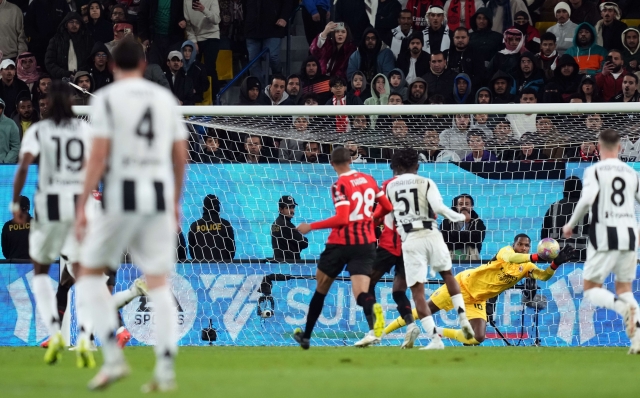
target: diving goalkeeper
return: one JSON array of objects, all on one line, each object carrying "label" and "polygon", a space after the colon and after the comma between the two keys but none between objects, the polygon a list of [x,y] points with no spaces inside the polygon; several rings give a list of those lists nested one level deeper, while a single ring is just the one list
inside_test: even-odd
[{"label": "diving goalkeeper", "polygon": [[[572,259],[574,255],[574,248],[567,244],[546,270],[542,270],[533,263],[539,260],[537,253],[530,255],[531,239],[525,234],[517,234],[512,245],[502,248],[494,258],[487,263],[476,268],[459,273],[455,276],[461,287],[461,292],[465,305],[468,318],[474,331],[474,338],[466,339],[460,329],[436,328],[438,334],[458,341],[464,344],[473,345],[480,344],[485,338],[487,317],[486,312],[486,301],[513,287],[522,279],[526,277],[544,281],[549,280],[560,265]],[[442,286],[430,296],[427,304],[433,314],[442,309],[448,311],[454,308],[446,286]],[[388,334],[405,325],[403,318],[399,317],[385,328],[384,335]],[[417,317],[415,308],[412,313]]]}]

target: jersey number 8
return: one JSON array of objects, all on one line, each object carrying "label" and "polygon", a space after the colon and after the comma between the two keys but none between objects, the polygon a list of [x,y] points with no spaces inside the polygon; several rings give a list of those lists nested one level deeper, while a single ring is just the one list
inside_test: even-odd
[{"label": "jersey number 8", "polygon": [[375,201],[375,191],[371,188],[367,188],[364,193],[357,191],[352,194],[351,199],[352,200],[356,201],[356,207],[351,213],[349,217],[349,221],[359,221],[364,219],[364,215],[371,217],[373,208]]}]

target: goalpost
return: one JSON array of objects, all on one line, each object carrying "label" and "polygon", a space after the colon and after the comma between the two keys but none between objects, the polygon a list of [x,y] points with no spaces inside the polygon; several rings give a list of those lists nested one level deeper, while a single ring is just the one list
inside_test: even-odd
[{"label": "goalpost", "polygon": [[[337,178],[325,155],[336,145],[346,145],[356,153],[353,168],[372,174],[379,184],[392,176],[388,162],[395,148],[411,146],[422,153],[419,173],[435,180],[447,204],[463,193],[473,197],[473,219],[483,220],[485,232],[464,230],[478,227],[467,224],[442,232],[451,245],[455,273],[478,266],[492,258],[520,232],[531,236],[533,252],[543,233],[554,238],[562,212],[553,203],[577,201],[579,184],[573,181],[565,193],[565,179],[581,178],[585,168],[598,158],[594,145],[599,130],[613,127],[624,136],[622,157],[637,171],[640,167],[635,161],[640,154],[640,106],[635,103],[564,104],[319,106],[222,106],[214,107],[186,106],[181,108],[191,135],[190,150],[193,161],[188,167],[184,191],[182,232],[187,242],[187,260],[178,262],[172,286],[180,315],[179,326],[182,345],[293,345],[290,336],[294,328],[304,324],[308,302],[315,288],[315,266],[330,231],[314,231],[308,235],[309,244],[298,261],[282,262],[273,260],[271,226],[278,215],[278,200],[282,195],[292,196],[297,203],[294,224],[322,219],[334,214],[329,187]],[[499,295],[492,320],[506,339],[501,339],[494,327],[488,325],[484,345],[539,344],[547,346],[612,346],[628,344],[621,319],[582,300],[582,262],[563,264],[549,282],[538,282],[535,294],[546,299],[527,306],[523,302],[524,282]],[[315,333],[314,344],[351,345],[367,331],[366,321],[352,296],[347,274],[333,285]],[[203,217],[203,201],[208,194],[218,196],[221,218],[229,221],[234,230],[235,252],[232,261],[204,262],[193,260],[188,230],[193,222]],[[152,312],[146,298],[140,298],[127,305],[121,312],[135,344],[153,344],[151,332]],[[376,294],[389,322],[398,316],[391,294],[391,276],[378,284]],[[126,262],[118,273],[116,290],[124,289],[139,275],[136,269]],[[578,227],[571,242],[583,249],[587,239],[588,222]],[[257,158],[269,163],[247,164],[245,152],[259,144],[263,146]],[[456,315],[442,312],[435,317],[437,326],[456,325]],[[216,139],[221,155],[210,156],[206,154],[207,140]],[[399,345],[403,330],[383,339],[382,345]],[[75,107],[76,114],[88,115],[88,107]],[[433,291],[439,287],[438,279],[428,286]],[[639,287],[634,283],[634,292],[640,300]]]}]

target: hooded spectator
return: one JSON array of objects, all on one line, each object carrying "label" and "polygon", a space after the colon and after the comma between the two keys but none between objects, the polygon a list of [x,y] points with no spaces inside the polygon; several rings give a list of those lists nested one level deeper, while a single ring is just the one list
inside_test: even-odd
[{"label": "hooded spectator", "polygon": [[[388,99],[391,92],[390,84],[387,78],[384,74],[378,74],[373,78],[371,85],[371,97],[364,101],[364,105],[385,105],[388,103]],[[375,128],[378,115],[369,115],[370,123],[370,128]]]},{"label": "hooded spectator", "polygon": [[368,87],[368,83],[366,78],[362,72],[356,71],[353,76],[351,80],[351,87],[349,91],[351,93],[355,96],[361,99],[363,102],[371,96],[370,88]]},{"label": "hooded spectator", "polygon": [[174,95],[178,100],[181,105],[195,105],[195,92],[193,80],[188,76],[186,74],[183,68],[184,62],[182,53],[178,51],[172,51],[168,54],[166,63],[169,70],[165,72],[165,76],[169,84]]},{"label": "hooded spectator", "polygon": [[302,94],[315,93],[318,97],[318,102],[323,105],[331,96],[330,87],[329,82],[330,78],[322,73],[322,70],[319,61],[314,56],[309,56],[302,64],[300,74],[302,82]]},{"label": "hooded spectator", "polygon": [[17,105],[17,100],[22,97],[30,95],[30,90],[26,83],[16,77],[16,72],[17,72],[15,63],[10,59],[4,59],[0,64],[0,96],[4,101],[3,107],[4,109],[4,114],[10,117],[16,111]]},{"label": "hooded spectator", "polygon": [[440,52],[435,52],[431,55],[430,62],[430,71],[421,77],[427,82],[431,94],[433,95],[437,94],[442,95],[445,99],[445,103],[450,104],[454,102],[452,88],[457,74],[447,68],[445,54]]},{"label": "hooded spectator", "polygon": [[503,46],[503,35],[493,30],[493,15],[490,8],[483,7],[483,8],[478,9],[471,19],[470,24],[472,31],[470,35],[469,45],[479,54],[480,54],[485,64],[485,67],[488,66],[492,58]]},{"label": "hooded spectator", "polygon": [[521,32],[525,38],[525,48],[529,51],[535,54],[540,51],[540,33],[535,27],[530,24],[530,19],[528,13],[523,11],[520,11],[515,14],[514,23],[513,27]]},{"label": "hooded spectator", "polygon": [[230,262],[235,256],[236,250],[234,232],[233,228],[228,220],[221,218],[220,213],[220,202],[217,196],[209,194],[205,197],[203,207],[203,214],[202,218],[192,223],[188,234],[189,250],[191,257],[195,260],[207,261]]},{"label": "hooded spectator", "polygon": [[487,87],[480,87],[482,88],[478,89],[475,95],[475,104],[489,104],[493,103],[493,94],[491,89]]},{"label": "hooded spectator", "polygon": [[404,43],[405,47],[400,53],[397,60],[396,65],[404,74],[409,84],[417,77],[422,76],[428,72],[430,68],[430,54],[423,51],[424,38],[422,32],[416,32],[409,37]]},{"label": "hooded spectator", "polygon": [[241,84],[239,94],[239,101],[236,105],[262,105],[262,101],[261,97],[262,95],[261,84],[258,78],[254,76],[247,76]]},{"label": "hooded spectator", "polygon": [[112,24],[106,14],[107,14],[102,5],[101,1],[97,0],[93,0],[88,3],[89,20],[86,26],[87,30],[92,36],[94,41],[97,42],[106,43],[112,40]]},{"label": "hooded spectator", "polygon": [[377,6],[377,11],[375,17],[375,22],[373,25],[379,33],[382,39],[388,46],[391,41],[392,30],[397,26],[402,8],[401,4],[396,0],[379,0]]},{"label": "hooded spectator", "polygon": [[443,131],[440,135],[440,144],[447,149],[455,151],[462,160],[466,157],[470,150],[467,140],[467,134],[471,126],[471,115],[465,114],[455,114],[451,120],[451,127]]},{"label": "hooded spectator", "polygon": [[33,102],[29,96],[18,99],[17,106],[17,110],[14,115],[12,119],[18,127],[21,139],[28,128],[32,125],[40,120],[38,113],[34,106]]},{"label": "hooded spectator", "polygon": [[605,58],[607,55],[607,50],[596,43],[596,32],[592,25],[585,23],[578,24],[574,38],[573,46],[569,48],[565,54],[574,57],[579,67],[579,73],[585,73],[594,75],[602,70]]},{"label": "hooded spectator", "polygon": [[90,55],[94,42],[92,37],[87,31],[82,22],[82,18],[78,13],[70,12],[66,16],[61,22],[55,35],[51,39],[47,48],[45,59],[45,66],[50,75],[55,79],[61,79],[65,77],[71,77],[79,70],[86,69],[86,62]]},{"label": "hooded spectator", "polygon": [[455,103],[460,104],[469,104],[473,103],[474,98],[472,94],[472,83],[470,78],[467,74],[463,73],[459,73],[454,79],[453,90],[453,96]]},{"label": "hooded spectator", "polygon": [[88,105],[91,98],[91,94],[95,91],[94,89],[95,85],[92,77],[89,72],[85,71],[80,71],[75,74],[74,80],[74,84],[82,88],[85,92],[75,89],[73,100],[73,105]]},{"label": "hooded spectator", "polygon": [[515,96],[512,92],[514,81],[512,77],[508,74],[503,71],[498,70],[493,76],[490,82],[489,87],[492,91],[493,99],[493,103],[502,104],[511,103],[515,101]]},{"label": "hooded spectator", "polygon": [[640,30],[633,28],[627,28],[622,34],[623,52],[623,56],[626,68],[631,72],[635,72],[640,70]]},{"label": "hooded spectator", "polygon": [[[392,29],[388,38],[383,37],[383,41],[389,46],[397,60],[400,53],[405,50],[405,39],[413,36],[414,32],[412,28],[412,15],[410,10],[405,9],[400,12],[398,19],[398,26]],[[420,31],[415,33],[421,33]]]},{"label": "hooded spectator", "polygon": [[498,71],[503,71],[511,76],[515,76],[519,68],[520,54],[526,50],[524,46],[524,36],[518,29],[512,28],[508,28],[503,35],[505,47],[502,51],[501,49],[493,58],[489,69],[492,74],[494,74]]},{"label": "hooded spectator", "polygon": [[28,50],[23,21],[23,13],[20,8],[8,1],[4,0],[0,4],[0,49],[3,53],[5,58],[14,59],[20,54]]},{"label": "hooded spectator", "polygon": [[428,86],[425,80],[419,77],[409,84],[408,90],[408,94],[409,98],[407,99],[406,104],[410,104],[414,105],[421,104],[428,104]]},{"label": "hooded spectator", "polygon": [[599,5],[602,19],[597,22],[595,28],[597,35],[597,44],[608,50],[623,48],[622,34],[627,28],[627,24],[621,21],[620,22],[621,15],[620,10],[617,4],[613,2],[605,2]]},{"label": "hooded spectator", "polygon": [[183,69],[185,73],[192,81],[194,85],[195,94],[194,95],[194,101],[197,103],[204,101],[204,93],[210,88],[210,84],[206,70],[203,64],[198,61],[198,52],[197,48],[192,41],[186,40],[181,47],[181,52],[183,56]]},{"label": "hooded spectator", "polygon": [[544,85],[544,74],[542,70],[538,68],[537,59],[533,53],[529,52],[524,52],[520,58],[520,67],[515,77],[516,83],[516,93],[519,94],[524,88],[531,88],[540,93]]},{"label": "hooded spectator", "polygon": [[45,54],[50,40],[55,34],[59,25],[68,12],[72,11],[69,3],[64,0],[34,0],[30,2],[27,12],[24,17],[24,34],[29,38],[28,45],[29,50],[36,58],[39,65],[44,67],[45,63]]},{"label": "hooded spectator", "polygon": [[467,74],[475,85],[483,85],[486,78],[486,70],[482,56],[473,48],[469,46],[469,33],[465,27],[459,27],[453,33],[453,44],[450,49],[447,58],[447,68],[456,73],[463,73]]},{"label": "hooded spectator", "polygon": [[292,74],[287,77],[286,84],[286,88],[285,90],[289,96],[293,104],[299,105],[299,101],[301,97],[301,80],[299,75],[295,74]]},{"label": "hooded spectator", "polygon": [[579,73],[579,66],[575,59],[569,54],[565,54],[558,59],[557,64],[552,81],[557,87],[558,93],[563,96],[564,101],[568,101],[570,95],[576,92],[581,80]]},{"label": "hooded spectator", "polygon": [[282,75],[275,74],[271,80],[271,84],[267,85],[264,90],[264,94],[262,98],[264,102],[264,105],[296,105],[289,97],[289,95],[286,91],[286,78]]},{"label": "hooded spectator", "polygon": [[571,21],[577,24],[580,24],[585,22],[590,24],[593,26],[599,21],[601,17],[597,4],[591,1],[587,0],[569,0],[571,8]]},{"label": "hooded spectator", "polygon": [[347,71],[348,80],[352,78],[354,73],[359,70],[364,73],[365,77],[370,81],[376,74],[380,73],[387,74],[395,67],[395,57],[389,48],[382,49],[382,41],[377,31],[373,28],[367,28],[364,32],[363,36],[357,51],[350,55]]},{"label": "hooded spectator", "polygon": [[18,127],[15,122],[5,115],[5,103],[0,95],[0,164],[17,164],[21,141]]},{"label": "hooded spectator", "polygon": [[595,79],[592,75],[584,75],[581,80],[578,90],[578,93],[583,102],[583,103],[602,102],[602,101],[597,84],[597,74]]},{"label": "hooded spectator", "polygon": [[550,80],[554,77],[554,72],[557,66],[558,53],[556,49],[556,37],[554,34],[547,31],[541,37],[541,52],[535,55],[543,71],[546,80]]},{"label": "hooded spectator", "polygon": [[605,101],[608,101],[616,95],[622,90],[622,84],[625,76],[630,74],[624,67],[624,60],[620,51],[618,50],[610,50],[607,59],[604,65],[601,72],[595,75],[595,79],[600,97]]},{"label": "hooded spectator", "polygon": [[[555,42],[557,51],[559,55],[562,55],[572,46],[577,24],[571,21],[571,7],[566,2],[562,1],[554,7],[554,12],[557,23],[549,28],[545,31],[554,35],[556,39]],[[541,43],[544,39],[544,34],[541,38]]]},{"label": "hooded spectator", "polygon": [[321,69],[318,73],[328,76],[338,76],[347,77],[347,69],[351,55],[358,49],[352,42],[352,38],[349,28],[345,23],[343,27],[338,29],[338,24],[334,22],[329,22],[324,29],[312,42],[310,48],[310,54],[318,59]]},{"label": "hooded spectator", "polygon": [[387,76],[389,81],[391,93],[397,93],[402,97],[403,103],[408,97],[408,93],[407,82],[404,74],[402,70],[398,68],[394,68]]},{"label": "hooded spectator", "polygon": [[424,51],[430,54],[441,52],[446,54],[449,50],[451,43],[450,31],[444,20],[444,12],[443,7],[432,5],[427,12],[428,25],[423,31],[423,51]]},{"label": "hooded spectator", "polygon": [[111,60],[111,56],[105,44],[100,42],[96,42],[93,47],[91,53],[87,62],[88,66],[87,70],[90,74],[94,82],[94,87],[96,91],[114,81],[113,75],[109,69],[109,61]]}]

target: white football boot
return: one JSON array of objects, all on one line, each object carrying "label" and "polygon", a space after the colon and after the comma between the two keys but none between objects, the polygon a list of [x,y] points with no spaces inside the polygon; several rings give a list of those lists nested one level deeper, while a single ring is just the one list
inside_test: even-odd
[{"label": "white football boot", "polygon": [[356,347],[368,347],[368,346],[380,344],[381,340],[379,337],[376,337],[373,330],[370,330],[361,340],[357,341],[354,345]]},{"label": "white football boot", "polygon": [[407,326],[407,330],[405,336],[404,341],[401,346],[401,349],[410,349],[414,347],[414,344],[420,333],[420,330],[418,326],[414,322]]}]

